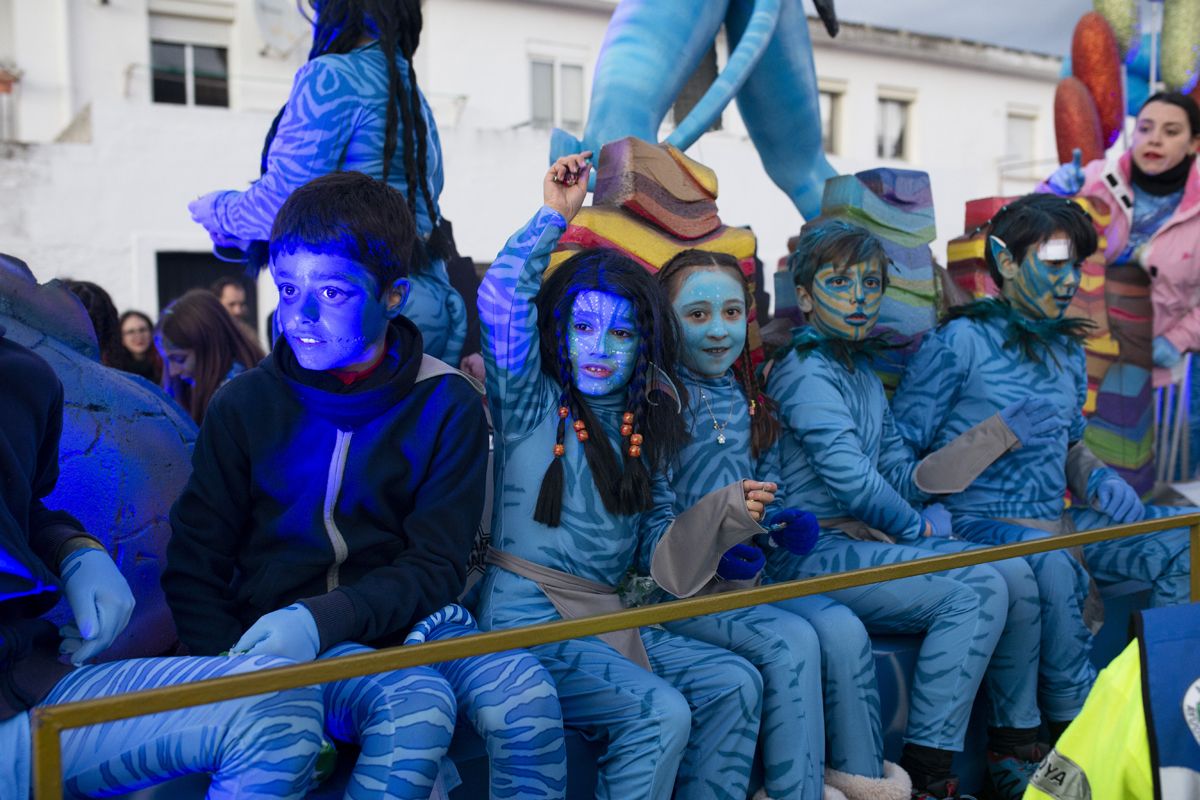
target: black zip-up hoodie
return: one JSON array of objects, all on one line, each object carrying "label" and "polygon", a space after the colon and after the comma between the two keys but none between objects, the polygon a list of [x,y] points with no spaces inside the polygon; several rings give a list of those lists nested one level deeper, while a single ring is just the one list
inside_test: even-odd
[{"label": "black zip-up hoodie", "polygon": [[63,386],[50,366],[42,358],[21,345],[4,338],[4,327],[0,327],[0,560],[0,720],[7,719],[37,704],[71,668],[57,661],[59,640],[55,627],[38,617],[52,608],[59,599],[58,557],[61,546],[74,538],[86,536],[79,521],[67,513],[48,509],[42,500],[54,490],[58,475],[59,440],[62,428]]},{"label": "black zip-up hoodie", "polygon": [[261,364],[230,381],[215,394],[207,410],[193,456],[193,474],[171,513],[172,533],[162,584],[181,639],[194,654],[215,654],[229,649],[260,616],[301,600],[317,622],[321,651],[346,640],[380,647],[400,643],[414,623],[456,598],[462,587],[473,538],[482,513],[487,455],[487,426],[478,392],[464,377],[452,374],[414,383],[423,357],[420,333],[406,318],[391,323],[384,360],[370,375],[347,386],[330,374],[302,369],[284,336]]}]

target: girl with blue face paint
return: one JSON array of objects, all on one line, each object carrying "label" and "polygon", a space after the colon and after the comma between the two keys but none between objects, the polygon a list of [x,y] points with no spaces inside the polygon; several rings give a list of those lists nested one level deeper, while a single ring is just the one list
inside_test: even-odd
[{"label": "girl with blue face paint", "polygon": [[[753,517],[771,497],[760,482],[734,486],[694,516],[676,515],[666,469],[686,438],[677,403],[678,329],[663,291],[645,269],[615,250],[585,250],[547,274],[550,257],[568,223],[584,202],[589,168],[585,154],[561,158],[544,177],[545,205],[527,226],[512,237],[482,281],[480,303],[488,391],[495,427],[494,480],[497,494],[488,569],[481,588],[479,615],[483,628],[504,628],[621,609],[615,588],[631,568],[654,575],[675,594],[684,596],[704,586],[728,546],[762,530]],[[758,731],[763,686],[758,671],[741,657],[655,627],[532,647],[556,681],[565,724],[606,745],[595,794],[600,798],[746,798]],[[714,526],[713,514],[728,518]],[[680,555],[686,541],[693,553]]]},{"label": "girl with blue face paint", "polygon": [[[775,800],[841,795],[825,786],[826,725],[831,729],[831,765],[836,771],[848,768],[842,743],[854,739],[880,739],[878,701],[870,643],[864,625],[844,606],[822,595],[664,624],[665,629],[729,649],[751,662],[763,677],[764,701],[760,739],[766,795]],[[670,474],[679,513],[712,491],[749,475],[774,484],[778,479],[778,454],[774,445],[780,433],[774,403],[764,395],[754,375],[746,345],[751,291],[736,259],[724,254],[688,249],[661,267],[657,277],[668,293],[684,336],[679,373],[687,394],[684,416],[690,435]],[[753,553],[761,570],[763,555],[757,544],[807,552],[817,531],[815,518],[793,509],[772,508],[765,519],[784,523],[772,538],[761,536],[735,546],[732,552]],[[908,799],[907,777],[896,767],[889,779],[878,781],[894,791],[878,796]],[[718,571],[718,580],[734,577]],[[758,582],[752,573],[746,583]]]}]

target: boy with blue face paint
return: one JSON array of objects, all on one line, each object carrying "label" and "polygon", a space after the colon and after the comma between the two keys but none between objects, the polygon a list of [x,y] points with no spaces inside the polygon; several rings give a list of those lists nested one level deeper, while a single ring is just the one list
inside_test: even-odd
[{"label": "boy with blue face paint", "polygon": [[[712,578],[724,551],[762,529],[755,520],[772,496],[765,483],[734,482],[692,511],[676,516],[665,470],[686,437],[675,396],[678,330],[665,295],[646,270],[616,250],[584,249],[546,275],[552,251],[584,200],[590,167],[585,154],[560,158],[543,178],[544,208],[508,242],[481,282],[480,303],[489,398],[496,426],[494,520],[489,565],[481,590],[480,615],[483,628],[501,628],[590,615],[623,607],[615,588],[634,565],[679,597],[697,592]],[[597,798],[724,798],[745,800],[757,738],[762,692],[760,675],[747,661],[721,649],[655,627],[533,647],[557,682],[565,723],[604,745],[596,791]]]},{"label": "boy with blue face paint", "polygon": [[[461,590],[483,500],[478,488],[485,478],[487,429],[477,389],[463,375],[423,353],[421,332],[401,314],[408,289],[406,271],[415,236],[412,215],[399,192],[359,173],[333,173],[299,188],[285,202],[272,230],[271,257],[283,334],[268,359],[229,383],[214,396],[197,442],[193,475],[171,513],[173,530],[163,584],[182,641],[197,653],[237,652],[280,655],[302,661],[472,633],[477,627],[468,611],[452,603]],[[329,735],[362,745],[347,797],[428,798],[454,731],[457,709],[482,734],[491,760],[491,797],[564,797],[565,759],[560,710],[551,678],[532,655],[517,650],[336,682],[322,687]]]},{"label": "boy with blue face paint", "polygon": [[[855,782],[871,789],[873,797],[908,800],[912,784],[898,766],[880,760],[873,776],[847,774],[846,741],[873,738],[876,753],[881,751],[878,699],[869,639],[861,622],[844,606],[824,596],[814,596],[664,624],[668,630],[732,650],[750,661],[763,676],[764,700],[760,744],[764,766],[764,792],[771,799],[844,796],[834,786]],[[656,274],[668,293],[684,336],[679,374],[687,394],[684,416],[690,436],[670,471],[676,511],[681,513],[714,489],[751,475],[772,484],[778,482],[778,424],[773,402],[763,394],[754,375],[746,345],[750,291],[737,260],[725,254],[688,249],[671,259]],[[758,537],[766,547],[781,547],[802,554],[812,548],[817,531],[815,518],[800,510],[772,507],[764,520],[772,530],[770,537]],[[735,545],[709,591],[755,584],[765,557],[754,540]],[[830,772],[825,772],[826,726],[830,731]]]},{"label": "boy with blue face paint", "polygon": [[[1082,413],[1088,387],[1081,341],[1087,322],[1062,316],[1079,285],[1079,263],[1096,251],[1097,237],[1088,215],[1074,202],[1047,195],[1030,195],[1003,207],[990,222],[986,259],[1002,296],[952,310],[950,320],[929,333],[908,368],[893,401],[898,430],[918,452],[935,448],[1001,408],[1037,396],[1053,404],[1052,426],[1037,439],[1007,453],[946,500],[957,535],[981,544],[998,544],[1188,512],[1193,509],[1144,506],[1129,485],[1094,456],[1082,440],[1086,423]],[[1047,581],[1039,574],[1043,630],[1039,691],[1041,703],[1055,737],[1080,710],[1095,675],[1087,654],[1091,639],[1082,617],[1086,583],[1073,592],[1064,592],[1064,581]],[[1178,529],[1094,544],[1082,549],[1089,573],[1100,583],[1134,578],[1152,583],[1154,606],[1187,602],[1190,565],[1186,530]],[[1070,509],[1063,509],[1067,489],[1079,500]]]},{"label": "boy with blue face paint", "polygon": [[[876,322],[886,282],[886,257],[880,244],[864,230],[834,219],[807,228],[789,261],[800,307],[812,323],[793,332],[793,346],[776,359],[769,377],[769,395],[778,399],[784,432],[780,446],[782,500],[812,510],[821,520],[822,534],[812,554],[801,557],[775,550],[767,564],[773,579],[784,580],[925,557],[929,550],[960,550],[964,545],[949,541],[944,511],[935,504],[919,514],[912,506],[930,499],[921,488],[945,472],[970,472],[1000,453],[994,442],[984,441],[986,431],[974,431],[917,464],[896,432],[881,384],[871,369],[870,356],[882,345],[868,335]],[[976,690],[986,673],[996,728],[1007,727],[1013,706],[1031,705],[1037,675],[1027,662],[1038,641],[1036,587],[1028,564],[1017,560],[829,593],[858,615],[871,632],[924,632],[902,764],[912,777],[915,797],[956,797],[957,783],[949,773],[953,752],[962,748],[967,719]],[[881,757],[860,746],[852,771],[869,776]],[[1015,409],[1013,418],[1029,416],[1026,409]],[[994,649],[999,655],[988,667]]]}]

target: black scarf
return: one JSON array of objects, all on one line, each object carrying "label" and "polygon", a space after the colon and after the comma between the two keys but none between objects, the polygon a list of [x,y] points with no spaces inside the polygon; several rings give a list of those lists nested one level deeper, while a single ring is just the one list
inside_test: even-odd
[{"label": "black scarf", "polygon": [[1154,196],[1165,196],[1181,191],[1185,187],[1195,160],[1195,155],[1189,155],[1176,166],[1157,175],[1149,175],[1145,173],[1137,166],[1136,161],[1132,161],[1132,182],[1136,188]]}]

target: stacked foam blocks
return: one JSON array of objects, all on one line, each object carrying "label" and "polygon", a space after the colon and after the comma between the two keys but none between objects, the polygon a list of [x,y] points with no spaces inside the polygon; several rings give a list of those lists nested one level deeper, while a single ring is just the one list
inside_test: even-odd
[{"label": "stacked foam blocks", "polygon": [[[581,248],[602,247],[621,251],[653,273],[681,251],[692,248],[725,253],[737,258],[745,276],[753,278],[756,240],[751,230],[724,225],[718,215],[716,201],[718,190],[716,173],[670,145],[655,145],[631,136],[606,144],[599,154],[593,204],[580,210],[562,237],[557,250],[551,257],[551,271]],[[750,316],[749,344],[757,359],[761,357],[761,340],[753,307]]]},{"label": "stacked foam blocks", "polygon": [[[1102,238],[1096,255],[1083,264],[1080,287],[1066,315],[1090,319],[1096,326],[1084,344],[1087,361],[1088,389],[1084,412],[1090,417],[1085,440],[1095,454],[1118,471],[1141,495],[1151,491],[1154,481],[1153,444],[1153,391],[1151,379],[1151,313],[1148,277],[1137,267],[1105,267],[1103,259],[1105,244],[1103,233],[1111,220],[1111,210],[1100,198],[1082,197],[1074,199],[1090,214]],[[984,224],[1011,198],[993,198],[969,201],[966,212],[966,234],[951,241],[948,250],[948,271],[954,284],[973,300],[998,293],[986,265]]]}]

